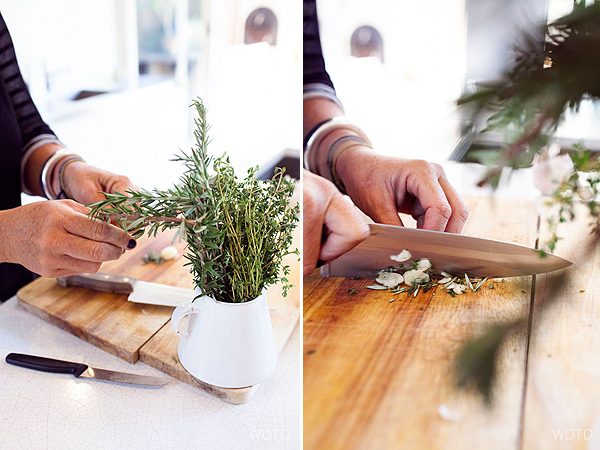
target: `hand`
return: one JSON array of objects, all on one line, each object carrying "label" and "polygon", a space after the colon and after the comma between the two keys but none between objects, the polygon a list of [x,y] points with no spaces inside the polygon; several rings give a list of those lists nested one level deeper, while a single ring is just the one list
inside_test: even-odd
[{"label": "hand", "polygon": [[344,184],[348,194],[356,205],[376,222],[394,225],[402,225],[398,212],[410,214],[416,219],[418,228],[423,228],[428,230],[460,233],[468,216],[468,209],[458,194],[448,181],[441,166],[421,160],[412,160],[380,155],[365,147],[353,147],[341,154],[337,163],[337,172]]},{"label": "hand", "polygon": [[[303,269],[304,275],[310,274],[316,266],[318,258],[325,261],[334,259],[351,249],[363,240],[369,236],[370,230],[365,218],[349,199],[343,196],[330,181],[304,170],[303,175]],[[322,243],[322,233],[325,234],[326,239]]]},{"label": "hand", "polygon": [[0,212],[0,261],[20,264],[32,271],[46,277],[55,277],[66,276],[78,273],[96,273],[99,269],[102,261],[117,260],[126,249],[135,247],[135,242],[130,235],[118,228],[102,221],[93,221],[86,214],[91,210],[71,200],[58,200],[38,202]]},{"label": "hand", "polygon": [[98,201],[104,200],[106,197],[99,192],[113,193],[117,192],[124,193],[130,189],[139,189],[127,177],[111,173],[86,164],[78,161],[70,164],[66,167],[64,174],[64,180],[67,191],[72,198],[80,203],[86,205]]}]

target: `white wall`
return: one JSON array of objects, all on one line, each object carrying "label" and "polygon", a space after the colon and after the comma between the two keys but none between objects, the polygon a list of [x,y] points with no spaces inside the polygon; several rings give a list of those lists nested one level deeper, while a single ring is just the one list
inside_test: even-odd
[{"label": "white wall", "polygon": [[[366,131],[379,152],[398,156],[442,160],[450,153],[458,138],[459,120],[450,116],[455,112],[454,102],[460,96],[464,82],[466,51],[466,28],[464,0],[432,0],[425,2],[386,0],[320,0],[318,3],[322,42],[326,65],[348,116]],[[382,36],[384,49],[384,64],[375,58],[357,58],[350,56],[350,39],[355,29],[363,25],[370,25],[376,28]]]},{"label": "white wall", "polygon": [[46,100],[44,85],[47,79],[51,84],[51,95],[60,96],[82,89],[100,89],[112,87],[118,62],[117,54],[115,10],[113,1],[103,0],[48,0],[0,0],[0,9],[13,38],[20,67],[41,112],[47,111]]}]

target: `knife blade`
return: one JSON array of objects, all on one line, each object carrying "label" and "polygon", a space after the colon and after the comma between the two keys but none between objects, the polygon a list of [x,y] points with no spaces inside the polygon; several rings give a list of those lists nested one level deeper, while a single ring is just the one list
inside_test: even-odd
[{"label": "knife blade", "polygon": [[428,258],[435,271],[439,273],[444,271],[457,276],[462,276],[466,273],[478,277],[506,277],[530,275],[558,270],[570,266],[571,262],[551,254],[542,257],[535,249],[520,245],[494,240],[455,234],[380,224],[370,224],[371,232],[370,236],[351,250],[321,268],[321,275],[331,277],[350,277],[371,278],[376,277],[378,272],[390,266],[395,266],[399,264],[389,258],[405,249],[411,252],[413,259]]},{"label": "knife blade", "polygon": [[168,384],[170,380],[164,377],[157,377],[133,374],[102,369],[94,368],[82,363],[72,362],[24,354],[15,353],[11,353],[6,356],[6,362],[13,365],[35,370],[52,373],[69,373],[78,378],[88,378],[121,383],[152,386],[162,386]]},{"label": "knife blade", "polygon": [[64,287],[69,287],[73,286],[85,288],[100,292],[105,292],[119,294],[129,294],[128,301],[139,303],[176,307],[185,301],[192,300],[198,295],[194,290],[138,280],[132,277],[103,273],[87,274],[89,273],[83,273],[66,277],[57,278],[58,284]]}]

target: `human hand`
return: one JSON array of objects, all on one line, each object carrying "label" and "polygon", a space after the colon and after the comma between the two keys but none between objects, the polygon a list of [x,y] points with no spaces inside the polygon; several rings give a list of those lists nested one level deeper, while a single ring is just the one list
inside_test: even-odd
[{"label": "human hand", "polygon": [[456,233],[460,233],[468,216],[468,209],[455,189],[450,185],[441,166],[421,160],[412,160],[380,155],[365,147],[353,147],[342,153],[338,159],[336,169],[338,175],[343,182],[348,194],[356,205],[376,222],[394,225],[402,225],[398,212],[410,214],[416,219],[418,228]]},{"label": "human hand", "polygon": [[64,175],[64,183],[71,198],[84,205],[103,200],[106,198],[100,192],[114,193],[117,192],[124,193],[130,189],[139,189],[136,185],[132,183],[130,179],[124,176],[111,173],[86,164],[86,163],[77,161],[70,164],[65,168]]},{"label": "human hand", "polygon": [[136,241],[124,231],[108,223],[96,220],[92,221],[87,214],[90,209],[72,200],[57,200],[38,202],[0,212],[0,261],[20,264],[32,271],[46,277],[55,277],[66,276],[78,273],[94,273],[98,271],[102,262],[119,258],[125,249],[135,247]]},{"label": "human hand", "polygon": [[[340,193],[332,183],[323,178],[304,170],[303,175],[303,269],[304,275],[310,274],[316,266],[318,259],[329,261],[348,251],[369,236],[369,227],[364,217],[352,203]],[[322,242],[323,233],[327,239]]]}]

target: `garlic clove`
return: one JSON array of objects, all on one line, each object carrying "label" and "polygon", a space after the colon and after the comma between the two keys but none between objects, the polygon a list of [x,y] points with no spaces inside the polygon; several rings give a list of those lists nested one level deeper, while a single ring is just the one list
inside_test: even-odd
[{"label": "garlic clove", "polygon": [[168,246],[161,250],[160,257],[165,261],[177,259],[179,257],[179,253],[177,249],[173,246]]}]

